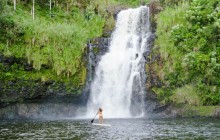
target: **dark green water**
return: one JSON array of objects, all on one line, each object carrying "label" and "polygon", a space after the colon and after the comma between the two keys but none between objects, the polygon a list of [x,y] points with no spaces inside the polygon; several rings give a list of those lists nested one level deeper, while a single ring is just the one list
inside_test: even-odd
[{"label": "dark green water", "polygon": [[[90,124],[90,120],[70,120],[72,119],[64,120],[55,120],[21,121],[0,121],[0,139],[3,140],[42,140],[52,140],[56,139],[61,140],[69,139],[78,140],[103,140],[107,139],[114,140],[128,140],[162,139],[170,140],[171,139],[188,139],[205,140],[209,139],[216,140],[220,140],[220,119],[209,119],[205,118],[201,119],[195,118],[193,119],[111,119],[105,120],[105,123],[111,124],[111,127],[95,126]],[[94,121],[97,122],[97,120]]]}]

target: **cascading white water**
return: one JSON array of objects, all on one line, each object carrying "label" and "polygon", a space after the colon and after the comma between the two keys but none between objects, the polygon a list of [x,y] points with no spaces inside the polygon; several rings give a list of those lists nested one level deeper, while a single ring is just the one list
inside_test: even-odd
[{"label": "cascading white water", "polygon": [[132,9],[124,10],[119,13],[117,17],[117,21],[115,30],[112,35],[109,51],[104,55],[102,57],[96,69],[96,74],[93,81],[91,85],[91,91],[89,99],[87,105],[87,117],[93,117],[97,111],[99,107],[103,108],[103,113],[105,118],[124,118],[138,116],[143,114],[143,100],[145,81],[146,78],[145,73],[145,60],[143,55],[146,51],[148,46],[147,41],[150,35],[149,24],[149,8],[145,6],[142,6],[136,9]]}]

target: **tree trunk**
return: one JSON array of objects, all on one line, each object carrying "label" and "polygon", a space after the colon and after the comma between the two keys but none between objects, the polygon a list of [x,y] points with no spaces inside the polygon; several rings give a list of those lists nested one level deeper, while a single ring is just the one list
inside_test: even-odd
[{"label": "tree trunk", "polygon": [[52,3],[51,0],[50,1],[50,16],[51,18],[51,13],[52,5],[51,7]]},{"label": "tree trunk", "polygon": [[14,0],[14,12],[16,9],[16,0]]},{"label": "tree trunk", "polygon": [[68,0],[66,4],[67,8],[67,12],[69,12]]},{"label": "tree trunk", "polygon": [[35,17],[35,11],[34,7],[35,3],[35,0],[33,0],[33,5],[32,12],[33,20],[35,19],[34,15]]}]

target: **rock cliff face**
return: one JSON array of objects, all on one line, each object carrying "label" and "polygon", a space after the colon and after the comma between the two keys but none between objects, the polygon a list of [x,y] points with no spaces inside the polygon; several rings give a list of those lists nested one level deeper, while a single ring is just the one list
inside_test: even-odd
[{"label": "rock cliff face", "polygon": [[[0,88],[1,89],[0,94],[0,106],[1,108],[5,106],[9,105],[12,103],[14,103],[31,100],[38,100],[46,98],[46,97],[55,96],[71,95],[77,98],[78,94],[71,94],[79,92],[81,87],[74,87],[65,83],[50,80],[48,81],[43,81],[40,79],[33,80],[32,77],[27,77],[23,79],[21,78],[14,77],[17,72],[19,69],[23,69],[26,71],[34,71],[32,67],[25,62],[25,60],[19,59],[17,59],[13,57],[4,57],[1,53],[0,56],[0,61],[1,67],[0,65],[1,71],[2,73],[6,73],[5,76],[1,75]],[[17,66],[16,69],[12,67]]]},{"label": "rock cliff face", "polygon": [[75,116],[77,112],[77,104],[73,104],[74,100],[72,100],[71,103],[67,103],[61,102],[62,103],[57,102],[53,103],[54,102],[44,103],[18,103],[10,106],[4,107],[6,108],[1,108],[0,115],[0,119],[54,119],[71,118]]},{"label": "rock cliff face", "polygon": [[[92,74],[88,76],[91,78],[93,78],[94,76],[95,68],[100,60],[102,55],[103,55],[108,51],[109,41],[110,43],[110,38],[108,37],[102,37],[100,38],[96,38],[92,40],[88,43],[87,48],[87,55],[86,53],[87,59],[87,66],[88,74]],[[93,79],[89,79],[91,80]]]}]

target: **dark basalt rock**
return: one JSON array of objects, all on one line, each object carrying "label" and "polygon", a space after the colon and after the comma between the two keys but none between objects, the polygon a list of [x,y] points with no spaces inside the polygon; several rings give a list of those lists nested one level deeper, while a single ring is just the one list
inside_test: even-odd
[{"label": "dark basalt rock", "polygon": [[68,103],[18,103],[13,105],[12,105],[5,108],[1,109],[0,114],[0,119],[56,119],[71,118],[77,115],[77,106],[76,104]]},{"label": "dark basalt rock", "polygon": [[27,63],[25,63],[24,66],[24,70],[27,71],[32,71],[33,69],[32,65],[31,65]]},{"label": "dark basalt rock", "polygon": [[[88,73],[92,74],[91,75],[87,77],[92,77],[92,78],[94,77],[95,69],[98,63],[101,59],[102,56],[107,52],[108,52],[110,40],[110,38],[96,38],[92,40],[91,41],[91,42],[87,44],[87,56],[86,54],[87,59],[88,65],[87,64]],[[88,60],[89,60],[91,61],[88,62]]]}]

